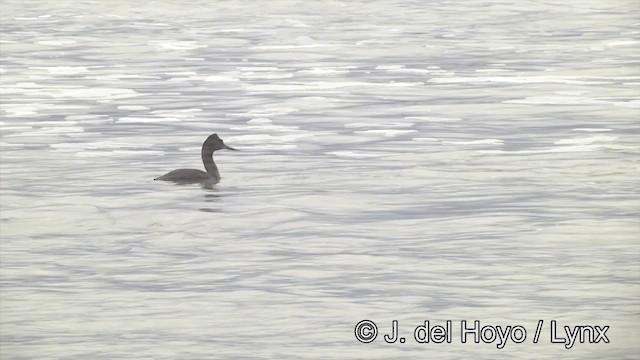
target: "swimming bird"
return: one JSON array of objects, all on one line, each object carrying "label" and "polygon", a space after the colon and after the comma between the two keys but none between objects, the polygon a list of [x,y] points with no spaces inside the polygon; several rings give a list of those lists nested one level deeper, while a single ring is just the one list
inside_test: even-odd
[{"label": "swimming bird", "polygon": [[221,177],[217,167],[213,159],[213,153],[218,150],[225,149],[239,151],[236,149],[224,144],[223,140],[218,135],[214,133],[207,138],[203,144],[201,151],[201,156],[206,172],[194,169],[180,169],[174,170],[164,175],[154,179],[155,180],[159,180],[175,182],[180,184],[199,183],[206,185],[211,185],[219,182]]}]

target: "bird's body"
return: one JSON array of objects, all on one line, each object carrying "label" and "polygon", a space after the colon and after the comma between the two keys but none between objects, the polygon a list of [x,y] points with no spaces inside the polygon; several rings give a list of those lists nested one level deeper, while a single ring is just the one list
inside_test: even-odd
[{"label": "bird's body", "polygon": [[218,150],[224,149],[237,150],[224,144],[223,140],[219,138],[217,134],[212,134],[207,138],[203,144],[201,152],[202,159],[206,172],[201,170],[193,169],[180,169],[174,170],[164,175],[154,179],[155,180],[169,181],[181,184],[198,183],[205,185],[211,185],[220,181],[221,177],[217,167],[213,159],[213,153]]},{"label": "bird's body", "polygon": [[188,183],[193,182],[199,182],[208,180],[212,178],[212,176],[206,172],[200,170],[194,169],[177,169],[155,179],[153,180],[160,180],[167,181]]}]

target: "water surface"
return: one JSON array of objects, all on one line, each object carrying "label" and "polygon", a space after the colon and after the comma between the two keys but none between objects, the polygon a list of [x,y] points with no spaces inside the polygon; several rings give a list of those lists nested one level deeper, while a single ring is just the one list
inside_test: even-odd
[{"label": "water surface", "polygon": [[[1,157],[0,171],[1,353],[2,359],[177,359],[345,359],[459,358],[463,357],[565,359],[636,358],[639,352],[639,145],[638,5],[628,1],[565,1],[560,4],[534,2],[390,1],[368,2],[184,2],[5,1],[0,5]],[[176,168],[202,168],[199,153],[202,141],[214,131],[241,152],[217,152],[215,158],[224,179],[212,189],[156,182],[152,179]],[[460,343],[456,332],[461,319],[489,325],[523,325],[529,333],[526,341],[497,350],[495,344]],[[549,341],[549,321],[565,325],[609,326],[609,344],[577,344],[570,350]],[[452,319],[456,333],[451,344],[416,344],[411,332],[426,319],[437,325]],[[381,335],[371,344],[360,344],[354,337],[354,325],[365,318],[379,323]],[[407,343],[386,344],[383,339],[394,319]],[[531,341],[539,319],[546,322],[539,344]]]}]

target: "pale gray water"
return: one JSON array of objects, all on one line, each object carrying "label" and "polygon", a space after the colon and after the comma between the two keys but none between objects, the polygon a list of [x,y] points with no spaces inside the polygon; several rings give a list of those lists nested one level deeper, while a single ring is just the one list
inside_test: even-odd
[{"label": "pale gray water", "polygon": [[[561,2],[439,1],[390,1],[254,2],[2,1],[0,12],[1,90],[0,355],[2,359],[452,359],[479,355],[486,358],[638,359],[640,330],[638,157],[640,104],[638,63],[640,11],[635,1],[570,0]],[[223,180],[211,190],[152,181],[175,168],[201,168],[200,147],[205,136],[215,132],[240,151],[215,153]],[[528,332],[526,341],[498,350],[494,344],[459,343],[459,321],[479,319],[483,325],[523,325]],[[549,321],[565,325],[610,326],[608,344],[576,344],[571,350],[550,342]],[[453,319],[455,332],[452,344],[417,344],[410,333],[426,319],[439,324]],[[371,344],[360,344],[354,337],[354,325],[365,318],[379,323],[381,335]],[[386,344],[383,339],[395,318],[407,343]],[[533,344],[536,322],[545,321],[539,344]]]}]

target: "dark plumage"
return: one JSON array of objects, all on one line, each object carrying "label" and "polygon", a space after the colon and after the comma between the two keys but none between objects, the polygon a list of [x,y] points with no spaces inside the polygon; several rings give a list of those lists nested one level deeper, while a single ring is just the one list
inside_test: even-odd
[{"label": "dark plumage", "polygon": [[204,171],[193,169],[180,169],[174,170],[153,180],[158,180],[169,181],[183,184],[194,183],[201,183],[209,185],[219,182],[221,177],[217,167],[213,159],[213,153],[218,150],[225,149],[238,151],[236,149],[224,144],[223,140],[216,134],[212,134],[207,138],[203,144],[201,152],[202,159],[206,172]]}]

